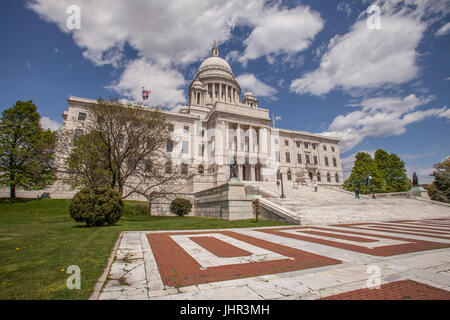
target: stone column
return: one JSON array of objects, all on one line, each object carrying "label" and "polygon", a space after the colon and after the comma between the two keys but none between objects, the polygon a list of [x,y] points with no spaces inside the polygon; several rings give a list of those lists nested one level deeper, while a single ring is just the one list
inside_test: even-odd
[{"label": "stone column", "polygon": [[222,100],[222,85],[223,84],[219,83],[219,100]]},{"label": "stone column", "polygon": [[267,157],[268,152],[268,148],[267,129],[265,128],[260,128],[259,131],[259,147],[258,149],[260,158]]},{"label": "stone column", "polygon": [[253,131],[252,133],[253,128],[250,124],[248,129],[249,141],[249,152],[250,154],[253,153],[254,150],[253,145]]},{"label": "stone column", "polygon": [[240,125],[238,122],[237,127],[236,131],[237,130],[236,134],[237,138],[237,152],[240,152],[241,148],[241,137],[240,133],[241,133],[240,129]]},{"label": "stone column", "polygon": [[[244,163],[245,159],[245,152],[242,145],[242,141],[241,128],[239,122],[237,125],[237,160],[238,164],[241,165]],[[240,166],[241,170],[242,170],[242,167]],[[244,146],[245,148],[245,143]]]}]

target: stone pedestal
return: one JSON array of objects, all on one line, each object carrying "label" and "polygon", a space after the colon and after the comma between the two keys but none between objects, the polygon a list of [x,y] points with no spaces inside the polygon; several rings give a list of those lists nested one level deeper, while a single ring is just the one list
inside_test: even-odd
[{"label": "stone pedestal", "polygon": [[420,186],[415,186],[411,188],[409,192],[409,197],[412,198],[421,198],[430,200],[430,198],[427,191],[422,187]]},{"label": "stone pedestal", "polygon": [[194,209],[195,215],[221,218],[227,220],[248,219],[253,217],[252,199],[245,194],[245,184],[238,178],[233,177],[227,180],[225,184],[212,188],[204,190],[195,194]]}]

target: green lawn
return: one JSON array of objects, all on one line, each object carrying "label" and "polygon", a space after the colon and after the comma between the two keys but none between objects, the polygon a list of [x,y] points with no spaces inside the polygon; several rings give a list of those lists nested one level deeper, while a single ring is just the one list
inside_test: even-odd
[{"label": "green lawn", "polygon": [[[199,229],[275,226],[287,224],[282,222],[261,220],[257,223],[253,220],[227,221],[212,218],[190,217],[154,217],[134,214],[139,211],[139,203],[130,201],[126,203],[125,213],[117,225],[89,228],[72,220],[69,215],[69,200],[23,200],[11,204],[3,199],[0,204],[0,299],[88,299],[93,290],[94,286],[107,264],[108,258],[120,232],[128,230],[162,230]],[[70,275],[65,272],[69,265],[78,265],[81,269],[81,290],[69,290],[66,286],[66,280]]]}]

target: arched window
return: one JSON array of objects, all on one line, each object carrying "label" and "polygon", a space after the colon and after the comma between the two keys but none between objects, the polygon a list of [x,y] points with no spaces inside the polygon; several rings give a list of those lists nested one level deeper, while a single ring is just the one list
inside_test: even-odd
[{"label": "arched window", "polygon": [[339,176],[337,172],[335,175],[336,184],[337,183],[339,183]]},{"label": "arched window", "polygon": [[204,166],[203,165],[199,165],[198,168],[198,173],[200,174],[204,174]]},{"label": "arched window", "polygon": [[312,172],[309,172],[309,176],[310,180],[313,180],[313,176]]},{"label": "arched window", "polygon": [[331,176],[329,172],[327,174],[327,182],[331,182]]},{"label": "arched window", "polygon": [[290,168],[287,172],[287,178],[289,181],[292,180],[292,176]]},{"label": "arched window", "polygon": [[317,179],[320,183],[321,179],[321,175],[319,171],[317,174]]}]

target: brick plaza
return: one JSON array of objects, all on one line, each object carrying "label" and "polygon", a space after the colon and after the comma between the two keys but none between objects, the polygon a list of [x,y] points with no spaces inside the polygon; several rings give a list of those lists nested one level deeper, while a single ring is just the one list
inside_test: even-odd
[{"label": "brick plaza", "polygon": [[345,224],[321,226],[293,226],[258,228],[179,231],[123,232],[106,280],[96,299],[223,299],[227,300],[274,299],[450,299],[450,219],[427,219]]}]

